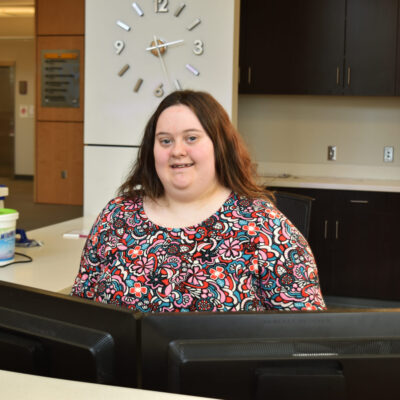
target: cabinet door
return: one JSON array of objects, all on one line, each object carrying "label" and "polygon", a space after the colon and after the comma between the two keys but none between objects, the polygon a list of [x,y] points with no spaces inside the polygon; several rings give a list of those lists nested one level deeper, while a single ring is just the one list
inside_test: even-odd
[{"label": "cabinet door", "polygon": [[308,195],[314,199],[312,204],[310,225],[309,244],[313,252],[317,264],[321,288],[323,295],[333,294],[333,285],[334,273],[332,261],[332,247],[333,229],[332,225],[333,217],[333,200],[332,191],[328,190],[308,189],[300,189],[304,195]]},{"label": "cabinet door", "polygon": [[347,7],[345,70],[345,94],[362,95],[395,95],[396,66],[397,27],[398,5],[398,0],[347,0]]},{"label": "cabinet door", "polygon": [[242,0],[240,64],[241,75],[240,82],[240,93],[301,94],[325,94],[342,93],[344,40],[345,28],[345,0]]},{"label": "cabinet door", "polygon": [[400,193],[382,193],[384,200],[383,205],[378,209],[379,217],[379,224],[381,227],[378,244],[381,249],[378,265],[378,269],[387,299],[399,301],[400,299],[400,252],[399,247],[400,207]]},{"label": "cabinet door", "polygon": [[333,285],[334,295],[378,299],[390,299],[387,290],[388,277],[383,264],[384,257],[382,239],[383,227],[379,212],[383,194],[370,192],[336,191],[336,197],[334,250],[332,258],[334,272]]}]

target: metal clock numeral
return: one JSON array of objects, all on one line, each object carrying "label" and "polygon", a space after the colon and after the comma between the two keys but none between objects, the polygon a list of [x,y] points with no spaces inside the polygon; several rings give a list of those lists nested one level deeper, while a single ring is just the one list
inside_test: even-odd
[{"label": "metal clock numeral", "polygon": [[157,97],[162,97],[164,95],[163,84],[161,83],[154,91],[154,95]]},{"label": "metal clock numeral", "polygon": [[196,55],[200,55],[203,54],[204,49],[204,45],[202,41],[200,40],[195,40],[194,43],[193,53]]},{"label": "metal clock numeral", "polygon": [[125,46],[124,42],[122,40],[118,40],[114,42],[114,46],[116,53],[117,54],[119,55],[121,53]]},{"label": "metal clock numeral", "polygon": [[161,13],[168,12],[168,0],[154,0],[155,8],[155,12],[157,13]]}]

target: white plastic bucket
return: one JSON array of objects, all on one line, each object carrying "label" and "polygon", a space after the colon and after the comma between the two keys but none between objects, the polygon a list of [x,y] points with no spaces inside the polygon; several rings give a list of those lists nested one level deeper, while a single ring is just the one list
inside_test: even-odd
[{"label": "white plastic bucket", "polygon": [[14,260],[15,246],[16,220],[17,221],[19,214],[16,210],[4,208],[0,209],[0,266],[10,263]]}]

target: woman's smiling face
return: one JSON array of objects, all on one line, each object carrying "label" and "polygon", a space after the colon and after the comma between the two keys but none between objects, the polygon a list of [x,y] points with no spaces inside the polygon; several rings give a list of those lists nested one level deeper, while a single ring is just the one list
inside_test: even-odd
[{"label": "woman's smiling face", "polygon": [[175,105],[166,109],[161,113],[157,122],[155,133],[154,151],[155,167],[159,178],[162,183],[167,196],[175,196],[191,198],[200,196],[220,186],[216,175],[214,147],[211,139],[205,131],[197,117],[190,108],[184,105]]}]

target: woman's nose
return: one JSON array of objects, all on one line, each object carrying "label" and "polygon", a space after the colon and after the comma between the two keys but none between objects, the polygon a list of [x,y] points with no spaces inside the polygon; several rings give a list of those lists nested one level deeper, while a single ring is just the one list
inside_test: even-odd
[{"label": "woman's nose", "polygon": [[184,142],[179,140],[177,141],[175,141],[173,146],[172,151],[173,156],[179,156],[186,155],[186,147]]}]

